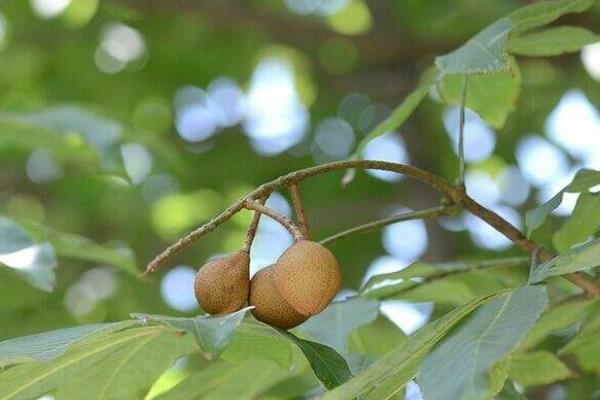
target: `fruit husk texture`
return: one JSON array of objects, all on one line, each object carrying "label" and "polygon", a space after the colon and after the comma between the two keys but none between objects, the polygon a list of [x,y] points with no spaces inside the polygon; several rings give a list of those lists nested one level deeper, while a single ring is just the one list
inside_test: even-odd
[{"label": "fruit husk texture", "polygon": [[251,310],[255,318],[270,325],[284,329],[290,329],[304,322],[308,317],[299,313],[281,297],[274,284],[273,275],[274,271],[272,265],[262,269],[255,274],[251,280],[249,305],[256,307]]},{"label": "fruit husk texture", "polygon": [[340,289],[341,281],[341,274],[339,265],[334,255],[327,249],[316,242],[305,240],[299,240],[282,254],[274,266],[274,280],[276,288],[286,302],[303,315],[311,316],[319,313],[327,307]]},{"label": "fruit husk texture", "polygon": [[240,310],[245,304],[248,298],[250,284],[249,279],[249,271],[250,257],[246,252],[240,251],[240,252],[227,257],[215,259],[208,262],[202,266],[196,275],[194,283],[194,289],[196,298],[200,306],[207,312],[214,315],[231,313]]}]

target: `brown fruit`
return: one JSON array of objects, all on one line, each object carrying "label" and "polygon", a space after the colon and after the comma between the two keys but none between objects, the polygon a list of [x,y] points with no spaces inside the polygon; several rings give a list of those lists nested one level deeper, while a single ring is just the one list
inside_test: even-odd
[{"label": "brown fruit", "polygon": [[249,292],[249,266],[250,260],[249,255],[245,252],[241,251],[231,256],[211,260],[201,267],[196,275],[194,283],[194,289],[196,298],[201,307],[207,312],[214,315],[230,313],[240,310],[247,301]]},{"label": "brown fruit", "polygon": [[273,265],[259,270],[253,277],[251,281],[249,303],[249,305],[256,307],[251,311],[255,318],[268,324],[274,326],[284,329],[289,329],[298,325],[309,318],[299,313],[282,298],[275,286],[273,278]]},{"label": "brown fruit", "polygon": [[274,266],[274,281],[277,289],[285,301],[302,314],[310,316],[317,314],[326,308],[338,292],[341,284],[341,274],[339,265],[334,255],[327,249],[316,242],[305,240],[299,240],[282,254]]}]

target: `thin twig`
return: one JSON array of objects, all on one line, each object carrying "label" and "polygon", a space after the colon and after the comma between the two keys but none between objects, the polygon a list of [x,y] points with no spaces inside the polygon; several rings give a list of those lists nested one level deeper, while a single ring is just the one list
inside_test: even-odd
[{"label": "thin twig", "polygon": [[[433,266],[440,269],[433,274],[425,277],[421,280],[411,280],[409,284],[399,287],[397,291],[393,292],[387,292],[381,296],[366,296],[369,297],[375,297],[382,300],[397,296],[406,292],[423,283],[428,283],[449,277],[455,275],[467,273],[478,270],[487,269],[521,267],[527,265],[529,257],[511,257],[507,258],[486,260],[479,260],[467,262],[462,261],[434,264]],[[361,293],[362,296],[367,295],[376,289],[370,290],[368,289]]]},{"label": "thin twig", "polygon": [[244,203],[244,207],[251,210],[254,210],[268,216],[276,221],[286,228],[294,238],[295,240],[299,240],[304,239],[303,235],[299,228],[285,215],[281,214],[274,210],[263,205],[259,201],[247,199]]},{"label": "thin twig", "polygon": [[395,223],[409,220],[429,218],[454,214],[453,213],[457,211],[455,206],[438,206],[427,209],[408,212],[374,221],[342,231],[319,241],[320,244],[325,245],[329,244],[333,242],[347,238],[349,236],[363,234],[381,227]]},{"label": "thin twig", "polygon": [[[249,253],[256,234],[262,213],[258,211],[255,211],[250,225],[248,228],[246,236],[244,243],[242,247],[242,251]],[[269,197],[266,196],[258,200],[259,203],[264,205]]]},{"label": "thin twig", "polygon": [[465,112],[467,94],[468,76],[467,74],[462,74],[462,85],[461,100],[459,112],[459,127],[458,134],[459,132],[458,143],[459,169],[459,185],[463,186],[465,181],[465,166],[464,143]]},{"label": "thin twig", "polygon": [[306,239],[310,239],[310,231],[303,204],[298,185],[296,182],[291,182],[288,186],[291,196],[295,214],[297,223],[299,228],[303,235]]}]

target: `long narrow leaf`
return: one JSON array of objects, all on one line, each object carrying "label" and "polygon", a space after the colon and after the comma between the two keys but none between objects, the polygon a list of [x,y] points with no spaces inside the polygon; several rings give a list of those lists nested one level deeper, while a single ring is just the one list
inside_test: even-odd
[{"label": "long narrow leaf", "polygon": [[376,389],[379,399],[386,399],[397,393],[405,386],[407,382],[415,376],[418,366],[429,350],[461,320],[482,304],[506,294],[506,292],[500,292],[493,295],[476,300],[455,309],[440,319],[429,325],[414,335],[408,338],[406,345],[401,348],[396,349],[379,359],[361,373],[342,385],[327,393],[321,400],[350,400],[359,396],[368,395]]}]

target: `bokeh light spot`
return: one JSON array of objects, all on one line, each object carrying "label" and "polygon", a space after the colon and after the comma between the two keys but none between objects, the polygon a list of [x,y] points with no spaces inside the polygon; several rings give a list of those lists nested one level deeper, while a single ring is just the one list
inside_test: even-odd
[{"label": "bokeh light spot", "polygon": [[540,186],[548,183],[558,176],[562,176],[568,171],[569,165],[568,161],[564,153],[558,148],[540,136],[534,135],[529,135],[520,140],[516,148],[516,157],[520,168],[525,178],[532,184],[536,186]]},{"label": "bokeh light spot", "polygon": [[350,0],[345,7],[341,8],[336,12],[330,15],[327,20],[328,24],[333,30],[346,35],[356,35],[361,34],[369,30],[373,23],[371,14],[366,4],[361,0]]},{"label": "bokeh light spot", "polygon": [[316,129],[313,151],[313,155],[317,163],[322,163],[339,160],[347,158],[354,144],[354,132],[351,126],[345,120],[338,118],[330,118],[320,122]]},{"label": "bokeh light spot", "polygon": [[371,277],[378,275],[399,271],[407,267],[410,263],[403,259],[387,255],[379,257],[372,261],[362,279],[361,286],[365,285]]},{"label": "bokeh light spot", "polygon": [[61,166],[56,161],[51,152],[48,149],[40,148],[32,152],[27,161],[26,167],[27,175],[32,182],[39,184],[48,183],[61,179],[64,174]]},{"label": "bokeh light spot", "polygon": [[137,129],[146,132],[164,133],[170,128],[173,122],[173,115],[167,102],[161,98],[157,97],[152,97],[144,100],[137,105],[131,117],[133,126]]},{"label": "bokeh light spot", "polygon": [[600,42],[595,44],[589,45],[584,47],[581,53],[582,62],[585,68],[591,77],[596,80],[600,82]]},{"label": "bokeh light spot", "polygon": [[422,220],[410,220],[389,225],[384,229],[383,236],[383,245],[387,252],[392,255],[407,262],[411,262],[415,261],[423,255],[428,245],[428,239],[425,225]]},{"label": "bokeh light spot", "polygon": [[169,307],[178,311],[185,312],[189,312],[198,308],[194,293],[194,282],[196,271],[188,266],[182,265],[174,268],[165,274],[162,280],[160,289],[162,298]]},{"label": "bokeh light spot", "polygon": [[[510,247],[514,244],[502,234],[479,218],[469,214],[466,220],[471,239],[477,246],[486,249],[500,251]],[[522,225],[522,219],[520,214],[510,207],[501,205],[490,207],[497,213],[513,225],[520,229]]]},{"label": "bokeh light spot", "polygon": [[578,90],[570,90],[564,94],[559,103],[549,116],[546,122],[546,130],[549,137],[555,142],[565,149],[569,154],[583,163],[585,167],[594,168],[600,168],[600,123],[600,113],[582,92]]},{"label": "bokeh light spot", "polygon": [[205,189],[194,192],[185,194],[178,193],[165,196],[154,203],[152,209],[152,222],[155,229],[160,235],[167,239],[171,239],[180,232],[203,221],[208,219],[219,210],[223,202],[222,196],[217,192]]},{"label": "bokeh light spot", "polygon": [[[464,137],[465,160],[473,162],[487,159],[492,153],[494,149],[496,141],[495,135],[493,131],[477,114],[470,110],[466,110],[465,114]],[[459,115],[459,107],[452,106],[445,109],[443,113],[443,121],[447,132],[452,140],[453,147],[456,154],[458,154],[458,137],[459,131],[458,127]]]},{"label": "bokeh light spot", "polygon": [[299,95],[295,87],[293,70],[287,62],[279,58],[266,58],[256,68],[251,79],[247,100],[248,113],[244,122],[244,129],[251,140],[251,144],[255,151],[263,155],[273,155],[278,154],[296,144],[300,142],[305,135],[309,120],[308,111],[300,100]]},{"label": "bokeh light spot", "polygon": [[31,0],[30,2],[32,9],[37,16],[48,19],[56,17],[63,13],[68,7],[72,0]]},{"label": "bokeh light spot", "polygon": [[143,36],[136,30],[129,26],[119,22],[112,22],[105,25],[101,32],[100,44],[95,53],[95,61],[97,66],[101,71],[109,74],[113,74],[119,72],[125,68],[128,64],[137,62],[146,56],[146,46]]},{"label": "bokeh light spot", "polygon": [[528,199],[530,191],[530,185],[521,173],[517,167],[514,166],[508,167],[503,170],[498,177],[500,193],[500,199],[510,205],[517,206],[523,204]]},{"label": "bokeh light spot", "polygon": [[498,183],[486,172],[474,170],[476,171],[468,171],[465,177],[465,185],[470,196],[479,202],[486,206],[490,206],[496,204],[500,197],[500,189]]},{"label": "bokeh light spot", "polygon": [[[402,137],[396,133],[388,133],[372,140],[366,145],[362,152],[362,158],[367,159],[384,161],[398,163],[409,163],[410,161]],[[391,182],[404,179],[403,175],[392,172],[376,170],[367,170],[366,172],[378,179]]]},{"label": "bokeh light spot", "polygon": [[133,184],[138,184],[144,181],[144,180],[150,173],[152,171],[153,159],[152,155],[144,145],[137,143],[128,143],[121,146],[121,152],[123,159],[125,169],[130,179]]},{"label": "bokeh light spot", "polygon": [[433,309],[433,303],[419,303],[415,304],[399,300],[385,300],[381,302],[380,311],[401,329],[405,334],[409,335],[415,332],[426,324]]}]

